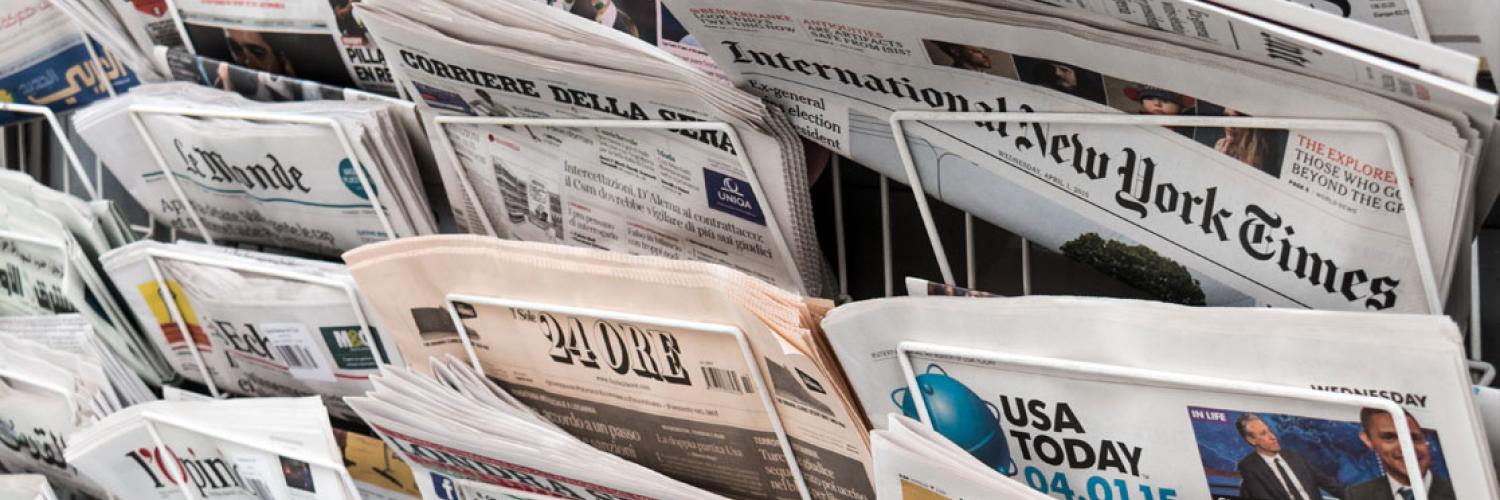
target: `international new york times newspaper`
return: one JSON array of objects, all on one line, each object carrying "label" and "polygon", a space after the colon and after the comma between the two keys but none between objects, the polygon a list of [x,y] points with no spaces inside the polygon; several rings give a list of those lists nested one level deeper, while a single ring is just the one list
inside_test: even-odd
[{"label": "international new york times newspaper", "polygon": [[[1428,312],[1397,177],[1384,140],[1379,135],[1306,129],[1253,129],[1237,126],[1173,127],[1028,123],[919,122],[905,126],[918,172],[928,193],[1169,300],[1187,304],[1292,306],[1309,308]],[[1175,59],[1117,40],[1105,45],[1098,34],[1041,29],[1046,21],[1017,14],[1027,25],[977,22],[823,2],[817,11],[804,8],[809,2],[769,1],[750,8],[721,9],[715,1],[669,2],[735,79],[784,108],[804,135],[900,181],[906,179],[886,118],[895,110],[994,112],[1068,112],[1192,117],[1295,116],[1375,118],[1337,93],[1351,90],[1289,75],[1254,73],[1266,80],[1237,78],[1229,60],[1167,50]],[[1473,146],[1449,122],[1365,95],[1413,121],[1390,120],[1399,130],[1421,212],[1422,231],[1441,285],[1453,247],[1457,210],[1444,200],[1462,199],[1470,175]]]}]

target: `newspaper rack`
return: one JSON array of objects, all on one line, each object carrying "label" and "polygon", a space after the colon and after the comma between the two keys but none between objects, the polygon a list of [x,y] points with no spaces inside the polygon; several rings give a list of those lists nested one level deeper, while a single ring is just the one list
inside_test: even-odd
[{"label": "newspaper rack", "polygon": [[[296,272],[256,263],[233,263],[220,261],[200,256],[177,253],[161,249],[146,249],[146,260],[170,317],[181,333],[189,351],[197,364],[200,377],[214,399],[224,397],[207,367],[202,354],[177,303],[175,294],[169,286],[159,262],[163,260],[172,260],[198,265],[216,267],[242,272],[263,275],[287,280],[304,282],[343,290],[348,298],[359,323],[361,340],[373,351],[378,350],[371,334],[369,322],[364,312],[356,290],[352,285],[318,276]],[[213,338],[205,332],[205,336],[211,350]]]},{"label": "newspaper rack", "polygon": [[[931,428],[934,424],[929,415],[924,393],[919,388],[912,359],[914,353],[970,359],[992,363],[1006,369],[1061,372],[1065,377],[1125,381],[1171,387],[1184,387],[1208,391],[1297,400],[1358,408],[1370,408],[1388,412],[1396,422],[1406,421],[1406,412],[1395,402],[1381,398],[1319,391],[1298,387],[1177,373],[1155,370],[1042,356],[1036,356],[910,341],[902,341],[896,349],[908,393],[921,420]],[[1409,432],[1397,432],[1399,445],[1407,470],[1420,471],[1413,440]],[[1409,480],[1416,500],[1428,500],[1426,481],[1421,475],[1412,475]]]},{"label": "newspaper rack", "polygon": [[[1395,174],[1419,274],[1426,293],[1425,299],[1432,314],[1441,314],[1444,309],[1418,209],[1411,187],[1409,173],[1397,132],[1387,124],[1375,121],[1247,117],[1160,116],[1090,113],[969,112],[896,111],[891,114],[889,121],[900,159],[944,281],[947,285],[956,285],[951,267],[929,205],[913,155],[904,123],[909,121],[930,122],[972,122],[1064,124],[1120,126],[1201,127],[1273,128],[1278,129],[1333,131],[1377,135],[1385,140]],[[970,229],[968,257],[972,259],[972,233]]]},{"label": "newspaper rack", "polygon": [[812,498],[777,409],[771,398],[768,384],[743,331],[733,326],[680,320],[661,317],[617,312],[605,310],[456,293],[450,293],[445,296],[445,305],[471,364],[478,373],[485,373],[470,335],[456,307],[457,302],[497,307],[529,309],[573,316],[580,316],[699,332],[708,334],[732,336],[738,343],[746,365],[754,374],[751,378],[763,404],[800,496],[804,500]]},{"label": "newspaper rack", "polygon": [[[146,430],[154,445],[159,450],[164,450],[175,460],[181,460],[165,444],[159,433],[158,426],[166,426],[197,433],[250,449],[302,462],[317,468],[333,470],[338,477],[346,499],[357,499],[361,496],[351,476],[342,463],[335,463],[312,457],[299,454],[291,454],[227,434],[213,434],[179,421],[170,416],[146,410],[141,415]],[[185,467],[166,467],[168,479],[178,486],[183,497],[187,500],[208,500],[190,492],[194,488],[187,487],[192,484]]]},{"label": "newspaper rack", "polygon": [[285,113],[199,109],[188,107],[146,105],[138,104],[130,106],[128,112],[135,129],[147,146],[150,153],[201,237],[209,244],[215,244],[211,233],[204,224],[178,181],[176,172],[172,171],[144,121],[143,115],[167,115],[194,118],[238,119],[242,120],[319,126],[333,130],[347,159],[358,167],[353,169],[361,187],[368,196],[371,208],[390,239],[397,236],[387,216],[377,192],[372,187],[371,181],[359,156],[355,154],[353,143],[343,126],[332,118]]},{"label": "newspaper rack", "polygon": [[[473,206],[488,235],[498,237],[495,227],[468,178],[468,169],[460,162],[447,131],[447,126],[531,126],[565,128],[573,128],[651,130],[684,130],[715,131],[725,135],[737,153],[736,157],[753,193],[765,193],[752,166],[739,135],[732,125],[719,121],[690,122],[686,121],[601,119],[490,117],[456,116],[438,116],[434,121],[439,131],[438,140],[447,154],[449,162],[460,171],[455,172],[469,204]],[[764,218],[776,249],[784,258],[795,288],[805,294],[806,287],[795,265],[795,261],[774,214],[770,213]]]}]

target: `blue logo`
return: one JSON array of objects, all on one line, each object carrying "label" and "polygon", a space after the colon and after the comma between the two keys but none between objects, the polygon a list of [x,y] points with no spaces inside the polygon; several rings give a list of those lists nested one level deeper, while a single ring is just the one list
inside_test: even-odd
[{"label": "blue logo", "polygon": [[439,500],[462,500],[455,484],[449,477],[437,473],[430,473],[436,495]]},{"label": "blue logo", "polygon": [[[339,166],[339,172],[340,178],[350,192],[362,199],[368,200],[369,198],[354,168],[354,163],[347,158],[340,161]],[[372,189],[375,189],[375,182],[374,178],[370,176],[368,170],[361,166],[366,178],[370,184]]]},{"label": "blue logo", "polygon": [[765,217],[749,184],[741,180],[707,169],[703,169],[709,206],[715,209],[760,225],[766,225]]},{"label": "blue logo", "polygon": [[[960,446],[982,462],[1003,474],[1013,476],[1017,470],[1010,453],[1004,430],[1000,421],[1000,411],[991,403],[980,397],[965,385],[950,376],[938,364],[930,364],[926,372],[916,377],[917,385],[921,391],[934,429]],[[921,419],[914,400],[908,388],[904,387],[891,392],[892,402],[901,409],[904,415],[913,419]]]}]

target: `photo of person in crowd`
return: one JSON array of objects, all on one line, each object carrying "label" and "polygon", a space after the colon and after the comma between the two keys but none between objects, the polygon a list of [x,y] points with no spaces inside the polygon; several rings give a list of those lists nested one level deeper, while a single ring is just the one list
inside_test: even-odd
[{"label": "photo of person in crowd", "polygon": [[[641,38],[649,43],[655,44],[655,33],[651,31],[649,39],[641,37],[642,30],[631,15],[617,5],[615,0],[578,0],[571,3],[571,11],[575,14],[613,28],[637,38]],[[654,6],[655,2],[651,2]]]},{"label": "photo of person in crowd", "polygon": [[1259,415],[1252,413],[1242,413],[1234,422],[1239,435],[1253,448],[1238,464],[1237,469],[1242,478],[1239,495],[1244,500],[1312,500],[1324,498],[1324,492],[1339,498],[1344,498],[1342,488],[1333,477],[1318,470],[1302,455],[1292,450],[1283,448],[1274,431]]},{"label": "photo of person in crowd", "polygon": [[1021,56],[1014,56],[1020,80],[1101,104],[1107,103],[1103,76],[1096,72],[1062,62]]},{"label": "photo of person in crowd", "polygon": [[[1128,113],[1159,116],[1197,116],[1199,102],[1194,97],[1186,96],[1171,90],[1155,86],[1115,79],[1107,83],[1112,87],[1110,105]],[[1195,134],[1195,127],[1167,127],[1186,137],[1193,138]],[[1121,95],[1125,99],[1118,99]]]},{"label": "photo of person in crowd", "polygon": [[[1227,127],[1203,127],[1196,130],[1195,139],[1200,143],[1212,147],[1218,152],[1224,154],[1275,177],[1279,176],[1289,132],[1283,129]],[[1234,109],[1222,107],[1199,101],[1198,111],[1201,116],[1245,117],[1246,115]]]},{"label": "photo of person in crowd", "polygon": [[238,30],[231,29],[224,30],[232,62],[238,65],[257,70],[288,76],[297,76],[295,68],[285,50],[272,46],[263,33],[256,31]]},{"label": "photo of person in crowd", "polygon": [[1434,473],[1433,468],[1433,456],[1428,438],[1415,417],[1408,413],[1403,424],[1398,424],[1389,412],[1367,408],[1360,412],[1361,441],[1378,456],[1384,475],[1350,486],[1347,498],[1362,500],[1414,500],[1415,494],[1410,483],[1413,471],[1408,470],[1399,442],[1399,432],[1409,433],[1420,471],[1414,471],[1423,478],[1428,500],[1455,500],[1455,494],[1451,481]]},{"label": "photo of person in crowd", "polygon": [[1010,54],[980,47],[934,40],[923,40],[930,61],[935,65],[980,72],[1012,79],[1020,79]]}]

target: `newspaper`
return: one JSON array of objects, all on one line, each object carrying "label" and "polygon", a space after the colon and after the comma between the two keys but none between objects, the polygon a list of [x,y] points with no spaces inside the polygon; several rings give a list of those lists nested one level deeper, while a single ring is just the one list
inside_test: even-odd
[{"label": "newspaper", "polygon": [[78,313],[87,321],[99,341],[150,384],[159,385],[170,373],[164,361],[135,327],[133,320],[119,303],[114,289],[102,276],[96,257],[112,247],[111,239],[101,229],[114,223],[102,218],[85,202],[46,187],[20,172],[0,172],[0,252],[0,316],[29,316]]},{"label": "newspaper", "polygon": [[394,55],[393,67],[430,115],[500,117],[725,122],[733,130],[634,130],[621,127],[545,127],[534,125],[427,124],[430,135],[441,138],[437,150],[451,198],[458,218],[469,231],[534,241],[555,242],[640,254],[707,261],[730,266],[787,289],[823,296],[826,266],[814,236],[802,145],[785,121],[755,99],[689,67],[682,62],[619,33],[539,5],[519,2],[493,9],[465,1],[426,2],[423,9],[404,9],[402,4],[375,0],[359,5],[361,19]]},{"label": "newspaper", "polygon": [[[401,364],[400,356],[388,342],[383,324],[358,295],[350,296],[354,283],[342,265],[186,243],[139,242],[107,254],[102,260],[112,280],[123,289],[125,300],[151,338],[156,349],[166,354],[175,372],[194,383],[212,384],[223,392],[255,396],[324,396],[333,416],[353,420],[353,415],[340,398],[370,390],[368,379],[383,364]],[[176,310],[167,304],[159,285],[166,282]],[[191,334],[191,344],[181,330],[183,323]],[[200,358],[213,380],[205,380]]]},{"label": "newspaper", "polygon": [[[859,422],[843,384],[809,346],[811,332],[804,326],[817,320],[802,299],[720,266],[541,244],[462,236],[412,238],[363,247],[344,255],[358,284],[386,323],[403,356],[420,372],[435,369],[420,360],[443,355],[464,356],[469,345],[489,377],[547,420],[595,446],[689,484],[731,497],[797,498],[801,482],[817,498],[872,499],[864,423]],[[791,475],[779,435],[784,432],[802,476]],[[504,274],[482,276],[467,270],[502,267]],[[455,298],[451,317],[446,300],[450,293],[468,294],[477,298]]]},{"label": "newspaper", "polygon": [[[58,113],[81,107],[117,92],[123,92],[137,84],[136,76],[111,52],[84,36],[63,12],[53,6],[51,0],[0,0],[0,36],[9,41],[0,50],[0,102],[46,106]],[[38,117],[3,111],[0,115],[0,125]]]},{"label": "newspaper", "polygon": [[945,500],[994,497],[1039,500],[1052,497],[1031,489],[1021,482],[1006,477],[973,457],[942,435],[911,419],[891,414],[886,429],[872,432],[872,446],[877,477],[876,484],[878,497],[901,500]]},{"label": "newspaper", "polygon": [[[668,3],[695,16],[683,20],[739,82],[785,108],[803,135],[900,181],[907,178],[886,119],[893,110],[1096,113],[1216,118],[1212,125],[1167,127],[1060,123],[918,122],[904,126],[918,173],[929,194],[1170,301],[1216,305],[1268,305],[1329,309],[1435,312],[1427,296],[1444,297],[1460,243],[1464,238],[1479,141],[1459,116],[1435,116],[1395,102],[1308,77],[1022,12],[994,11],[983,21],[826,2],[779,0],[728,9],[708,0]],[[1396,127],[1410,174],[1420,229],[1409,227],[1390,148],[1380,135],[1294,127],[1249,128],[1245,116],[1376,120]],[[1423,256],[1413,248],[1413,233],[1424,241],[1437,286],[1422,285]]]},{"label": "newspaper", "polygon": [[0,318],[0,337],[21,339],[41,345],[50,349],[81,357],[91,363],[99,365],[108,383],[108,390],[100,392],[108,406],[118,408],[158,399],[136,373],[96,335],[88,320],[77,313],[43,316],[16,316]]},{"label": "newspaper", "polygon": [[65,457],[85,476],[106,487],[109,496],[123,500],[160,500],[166,498],[253,498],[267,500],[355,500],[360,498],[344,466],[322,402],[315,398],[254,398],[250,399],[201,401],[161,401],[130,407],[73,435]]},{"label": "newspaper", "polygon": [[438,376],[436,380],[404,369],[391,369],[377,378],[377,390],[363,398],[350,398],[350,402],[393,450],[398,451],[413,468],[424,498],[456,498],[481,499],[504,498],[513,493],[523,498],[543,497],[644,499],[649,498],[721,498],[595,448],[542,419],[471,367],[452,359],[430,361]]},{"label": "newspaper", "polygon": [[[1242,492],[1264,477],[1244,467],[1256,468],[1246,429],[1254,419],[1268,425],[1275,437],[1260,436],[1269,455],[1278,439],[1284,455],[1297,454],[1328,481],[1307,483],[1307,498],[1316,498],[1315,486],[1333,493],[1362,491],[1363,483],[1387,484],[1381,470],[1394,470],[1392,443],[1373,439],[1394,421],[1352,406],[1248,393],[1239,388],[1208,389],[1174,381],[1172,374],[1286,386],[1324,392],[1387,399],[1401,406],[1411,417],[1423,470],[1432,473],[1432,498],[1489,498],[1496,490],[1489,446],[1484,439],[1456,325],[1444,317],[1246,309],[1193,308],[1148,302],[1073,298],[931,298],[880,299],[847,305],[830,313],[823,328],[872,420],[883,423],[886,413],[919,414],[900,365],[908,362],[938,430],[990,466],[1044,492],[1079,491],[1122,483],[1133,494],[1147,490],[1157,499],[1168,493],[1179,498],[1267,498]],[[1020,365],[984,357],[986,352],[1057,360],[1058,365]],[[1156,379],[1106,372],[1083,374],[1059,371],[1062,365],[1162,374]],[[908,361],[896,354],[903,341],[936,344],[946,350],[913,347]],[[1437,496],[1441,484],[1451,486],[1449,497]]]},{"label": "newspaper", "polygon": [[339,87],[356,87],[381,94],[395,95],[396,87],[383,53],[354,14],[354,6],[359,0],[321,0],[294,2],[225,2],[213,0],[179,0],[168,5],[174,6],[186,39],[196,54],[275,74],[316,81]]},{"label": "newspaper", "polygon": [[64,498],[103,498],[102,485],[82,476],[65,454],[75,431],[121,409],[112,382],[98,358],[58,349],[7,333],[0,333],[0,391],[0,470],[44,474]]},{"label": "newspaper", "polygon": [[175,22],[168,8],[169,2],[152,0],[132,1],[98,0],[54,0],[50,2],[64,12],[80,27],[103,46],[116,55],[144,81],[153,82],[160,81],[164,78],[150,63],[150,54],[154,46],[179,46],[183,44]]},{"label": "newspaper", "polygon": [[[261,244],[329,256],[362,244],[407,235],[432,233],[436,230],[401,114],[411,110],[385,101],[326,101],[258,104],[231,93],[184,83],[145,85],[128,95],[86,109],[74,117],[74,126],[136,200],[161,222],[196,235],[203,226],[215,241]],[[248,121],[230,118],[195,118],[167,113],[141,114],[145,135],[135,128],[131,110],[139,105],[222,113],[288,117],[284,120]],[[154,164],[153,146],[166,165]],[[173,173],[172,180],[163,175],[163,168]]]}]

